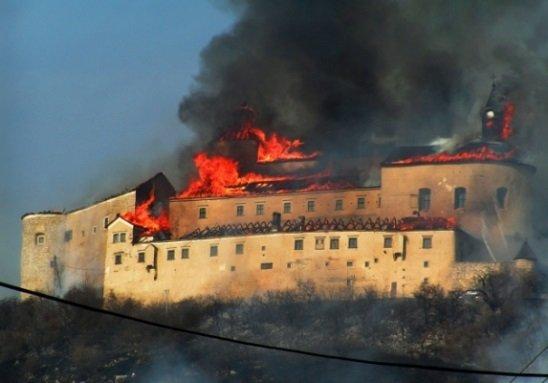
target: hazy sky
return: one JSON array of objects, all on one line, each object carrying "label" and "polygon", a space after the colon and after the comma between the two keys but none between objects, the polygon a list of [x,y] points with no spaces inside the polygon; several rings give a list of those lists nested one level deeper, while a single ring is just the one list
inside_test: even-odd
[{"label": "hazy sky", "polygon": [[29,211],[69,209],[91,201],[133,182],[145,179],[160,170],[175,169],[176,165],[167,161],[190,133],[177,119],[178,103],[191,85],[193,78],[198,72],[200,50],[217,34],[228,29],[236,16],[213,3],[202,1],[124,1],[114,2],[52,1],[1,1],[0,6],[0,173],[2,182],[0,186],[0,280],[19,283],[20,215]]}]

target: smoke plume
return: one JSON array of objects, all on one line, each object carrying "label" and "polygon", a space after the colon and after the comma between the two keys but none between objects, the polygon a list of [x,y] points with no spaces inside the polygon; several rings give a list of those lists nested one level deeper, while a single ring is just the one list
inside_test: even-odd
[{"label": "smoke plume", "polygon": [[[511,98],[516,105],[516,135],[511,139],[527,153],[527,160],[538,165],[548,159],[541,147],[542,138],[547,137],[548,67],[548,3],[544,1],[485,1],[433,2],[422,0],[373,2],[337,1],[255,1],[240,0],[229,3],[241,16],[231,30],[213,39],[202,53],[202,65],[193,90],[181,100],[180,119],[196,133],[198,146],[220,136],[241,102],[246,102],[257,111],[257,124],[266,130],[303,138],[308,145],[331,154],[342,153],[367,155],[380,140],[387,146],[402,144],[426,144],[438,137],[448,137],[463,133],[479,135],[481,121],[479,113],[487,98],[494,77],[511,90]],[[539,179],[548,179],[542,170]]]}]

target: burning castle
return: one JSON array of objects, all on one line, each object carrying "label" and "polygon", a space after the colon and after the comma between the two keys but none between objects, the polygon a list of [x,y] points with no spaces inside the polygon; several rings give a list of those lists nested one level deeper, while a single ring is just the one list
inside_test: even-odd
[{"label": "burning castle", "polygon": [[364,187],[357,176],[359,164],[343,165],[324,160],[319,152],[304,150],[302,141],[264,132],[254,123],[254,113],[247,105],[242,107],[243,120],[208,149],[194,156],[196,173],[183,190],[177,194],[166,177],[160,174],[124,193],[75,211],[31,213],[22,217],[23,232],[21,278],[23,287],[58,293],[72,283],[84,283],[101,288],[106,296],[111,293],[144,301],[176,300],[199,295],[216,294],[227,297],[247,296],[268,291],[294,288],[301,280],[312,280],[320,290],[372,288],[393,297],[410,295],[425,281],[438,284],[448,290],[469,288],[479,273],[508,266],[519,272],[534,268],[534,256],[525,239],[529,236],[530,180],[536,169],[520,161],[518,152],[508,141],[512,134],[513,104],[494,88],[482,114],[482,138],[447,151],[434,146],[398,148],[380,164],[380,185]]}]

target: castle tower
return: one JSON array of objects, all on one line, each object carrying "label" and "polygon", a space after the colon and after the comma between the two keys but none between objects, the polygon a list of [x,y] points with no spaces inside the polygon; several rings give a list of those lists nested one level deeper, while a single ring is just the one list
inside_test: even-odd
[{"label": "castle tower", "polygon": [[509,102],[508,95],[508,90],[500,84],[498,84],[494,81],[492,85],[491,92],[485,106],[484,107],[481,112],[482,126],[482,141],[505,141],[506,139],[503,132],[504,126],[504,120],[505,110],[507,107]]}]

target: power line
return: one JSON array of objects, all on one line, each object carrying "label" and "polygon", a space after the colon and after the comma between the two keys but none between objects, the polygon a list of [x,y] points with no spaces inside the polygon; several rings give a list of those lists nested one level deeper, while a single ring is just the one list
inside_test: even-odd
[{"label": "power line", "polygon": [[531,373],[504,371],[472,369],[456,367],[426,365],[422,364],[370,360],[320,353],[316,352],[270,345],[237,339],[173,326],[135,317],[121,313],[91,306],[57,297],[0,281],[0,286],[9,289],[82,309],[127,320],[146,325],[206,338],[251,347],[327,359],[370,365],[427,370],[443,372],[468,374],[518,377],[539,378],[548,378],[548,373]]},{"label": "power line", "polygon": [[[524,372],[548,349],[548,345],[542,349],[520,370],[520,374]],[[511,379],[509,383],[511,383],[515,381],[518,376],[518,374]],[[547,376],[543,381],[542,383],[544,383],[548,378]]]}]

